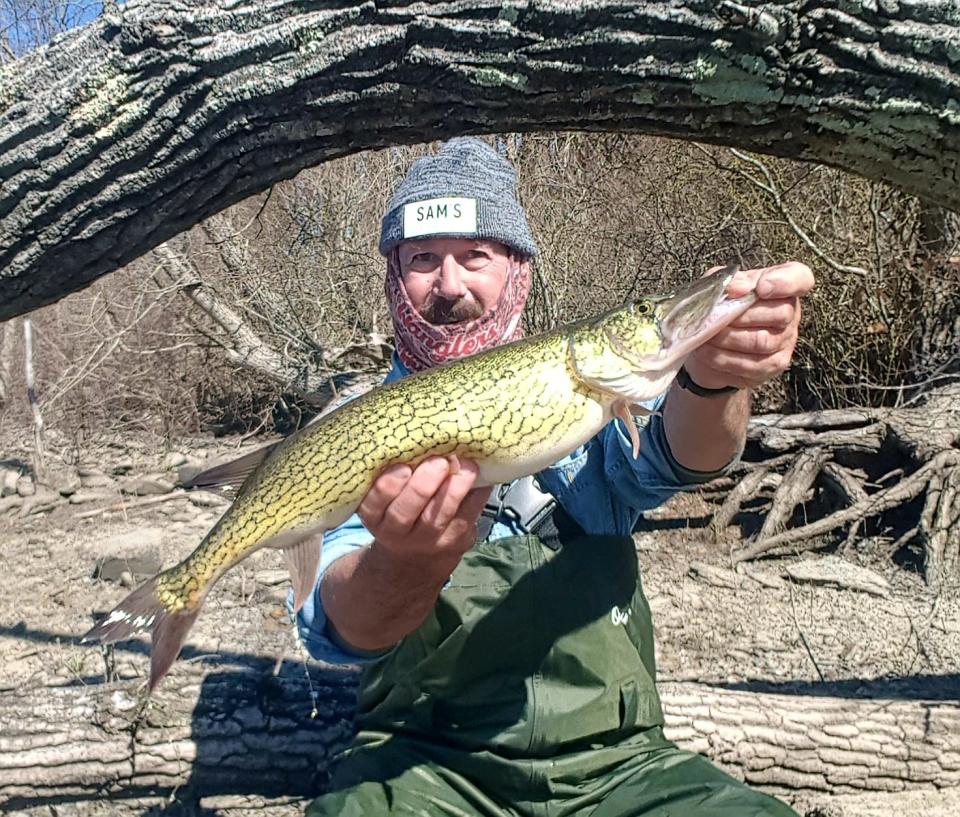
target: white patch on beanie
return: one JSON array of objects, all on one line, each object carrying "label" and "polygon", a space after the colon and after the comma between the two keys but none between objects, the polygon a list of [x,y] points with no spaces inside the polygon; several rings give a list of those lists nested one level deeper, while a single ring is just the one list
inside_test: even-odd
[{"label": "white patch on beanie", "polygon": [[452,197],[442,197],[408,203],[403,206],[403,238],[407,239],[427,235],[431,236],[444,235],[473,236],[477,234],[477,203],[474,198]]}]

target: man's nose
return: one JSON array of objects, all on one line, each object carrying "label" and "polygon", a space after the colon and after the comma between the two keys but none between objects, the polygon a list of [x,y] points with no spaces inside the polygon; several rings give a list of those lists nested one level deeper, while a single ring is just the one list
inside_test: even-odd
[{"label": "man's nose", "polygon": [[466,294],[463,278],[463,269],[454,256],[447,254],[441,261],[440,274],[435,287],[437,294],[448,300],[457,300]]}]

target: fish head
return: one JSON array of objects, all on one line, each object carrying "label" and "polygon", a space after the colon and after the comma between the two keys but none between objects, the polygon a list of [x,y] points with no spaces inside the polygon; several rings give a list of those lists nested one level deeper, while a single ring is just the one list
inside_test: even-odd
[{"label": "fish head", "polygon": [[711,338],[740,315],[757,300],[753,290],[736,298],[728,296],[728,287],[738,271],[735,267],[730,267],[699,279],[684,289],[671,294],[641,297],[623,307],[607,313],[594,321],[583,335],[572,339],[572,363],[576,374],[590,385],[613,396],[636,403],[652,399],[665,391],[688,355]]}]

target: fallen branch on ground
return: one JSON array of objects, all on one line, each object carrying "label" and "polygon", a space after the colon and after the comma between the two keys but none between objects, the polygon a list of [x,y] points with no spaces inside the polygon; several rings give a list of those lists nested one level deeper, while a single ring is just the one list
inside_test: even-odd
[{"label": "fallen branch on ground", "polygon": [[[198,798],[207,794],[305,795],[319,791],[333,755],[350,739],[355,698],[354,676],[348,672],[315,673],[308,683],[303,667],[288,665],[285,676],[251,671],[204,671],[202,667],[185,665],[162,685],[145,707],[133,683],[24,689],[6,695],[0,708],[0,809],[14,809],[95,796],[116,798],[177,793]],[[685,748],[704,753],[747,782],[775,789],[829,792],[890,791],[960,785],[960,708],[953,702],[908,699],[880,700],[765,694],[721,689],[692,683],[666,683],[661,690],[669,736]]]},{"label": "fallen branch on ground", "polygon": [[176,489],[170,493],[131,500],[120,500],[103,507],[78,513],[74,517],[80,519],[90,518],[109,513],[126,512],[140,509],[162,503],[182,499],[189,499],[189,493],[181,489]]}]

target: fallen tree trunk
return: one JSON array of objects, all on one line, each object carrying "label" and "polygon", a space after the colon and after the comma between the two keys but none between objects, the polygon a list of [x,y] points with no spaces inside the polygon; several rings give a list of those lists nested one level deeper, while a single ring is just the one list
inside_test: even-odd
[{"label": "fallen tree trunk", "polygon": [[955,702],[798,696],[733,691],[692,684],[668,684],[662,689],[669,736],[681,746],[702,753],[751,784],[779,789],[805,790],[838,793],[857,790],[900,791],[913,787],[943,787],[960,785],[960,709]]},{"label": "fallen tree trunk", "polygon": [[[331,757],[348,742],[353,729],[354,675],[341,670],[307,679],[299,666],[286,675],[233,671],[170,677],[146,704],[132,683],[26,689],[6,695],[0,707],[0,810],[36,807],[48,802],[107,797],[115,799],[168,796],[177,791],[177,797],[310,795],[322,789]],[[865,790],[900,791],[916,787],[939,788],[960,785],[960,709],[954,701],[853,699],[743,692],[687,683],[667,683],[661,688],[669,735],[683,747],[702,752],[748,782],[777,790],[836,792]]]}]

